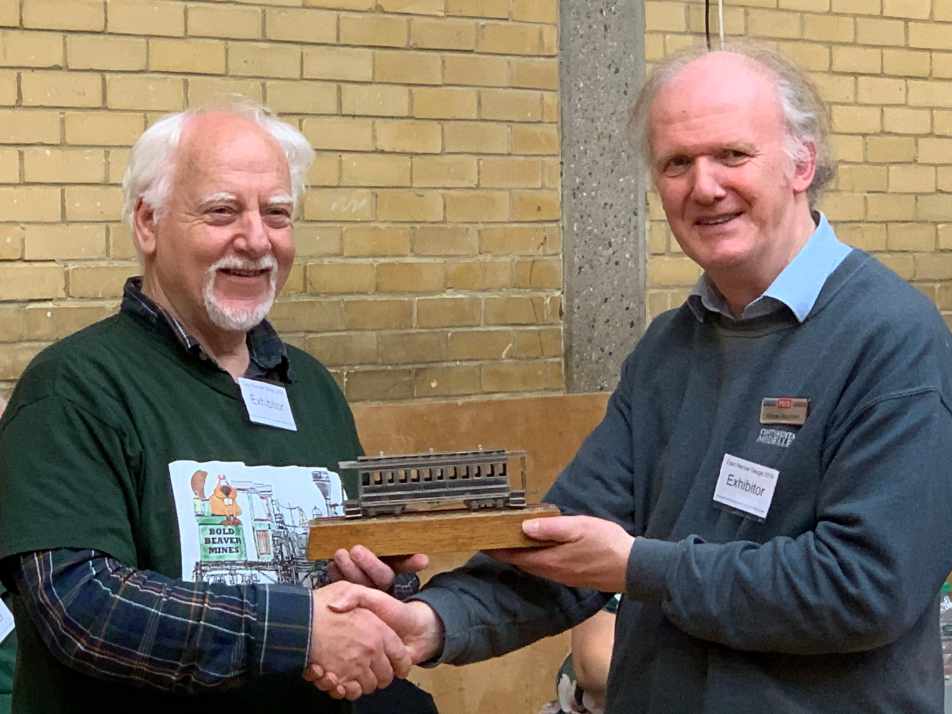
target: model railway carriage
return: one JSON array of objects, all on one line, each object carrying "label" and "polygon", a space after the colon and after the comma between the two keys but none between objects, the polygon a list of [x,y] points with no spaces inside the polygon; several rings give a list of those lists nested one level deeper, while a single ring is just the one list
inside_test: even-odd
[{"label": "model railway carriage", "polygon": [[[521,508],[526,506],[526,455],[524,451],[480,450],[455,452],[434,452],[422,454],[372,457],[361,457],[355,461],[339,462],[339,469],[358,471],[358,495],[345,501],[345,515],[349,518],[401,513],[405,510],[428,510],[436,508],[465,506],[471,510],[483,508]],[[517,478],[516,489],[510,482],[511,473]]]}]

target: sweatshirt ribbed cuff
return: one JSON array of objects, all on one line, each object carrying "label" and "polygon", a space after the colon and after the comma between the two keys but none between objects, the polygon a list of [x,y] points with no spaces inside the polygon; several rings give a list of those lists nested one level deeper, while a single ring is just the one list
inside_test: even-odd
[{"label": "sweatshirt ribbed cuff", "polygon": [[628,558],[626,577],[626,594],[634,599],[645,600],[654,600],[665,597],[666,592],[666,573],[677,554],[678,544],[660,540],[638,537],[634,542]]}]

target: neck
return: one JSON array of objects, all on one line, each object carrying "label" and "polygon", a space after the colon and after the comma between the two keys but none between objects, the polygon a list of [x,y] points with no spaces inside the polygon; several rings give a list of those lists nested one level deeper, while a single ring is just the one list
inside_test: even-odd
[{"label": "neck", "polygon": [[199,317],[186,310],[179,310],[167,297],[155,280],[147,273],[143,276],[142,289],[143,293],[180,323],[189,335],[196,339],[207,354],[223,369],[235,379],[244,375],[247,370],[250,361],[245,332],[223,330],[211,324],[206,317]]},{"label": "neck", "polygon": [[782,271],[796,256],[807,242],[817,228],[804,195],[802,205],[795,206],[787,220],[782,223],[782,229],[777,233],[782,236],[793,236],[792,240],[775,239],[773,249],[749,266],[736,266],[716,271],[708,271],[708,276],[724,297],[733,316],[739,317],[747,305],[764,293]]}]

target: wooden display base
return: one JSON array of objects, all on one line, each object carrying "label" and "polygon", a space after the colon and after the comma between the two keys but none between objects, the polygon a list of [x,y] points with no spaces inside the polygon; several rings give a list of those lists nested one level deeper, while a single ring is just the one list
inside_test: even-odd
[{"label": "wooden display base", "polygon": [[546,544],[528,538],[522,533],[521,524],[526,519],[561,515],[558,507],[547,504],[516,509],[473,511],[436,511],[409,513],[400,515],[350,519],[336,518],[315,519],[311,521],[307,551],[310,560],[331,559],[337,550],[361,544],[380,556],[404,555],[418,553],[431,554],[457,552],[473,552],[486,549],[539,547]]}]

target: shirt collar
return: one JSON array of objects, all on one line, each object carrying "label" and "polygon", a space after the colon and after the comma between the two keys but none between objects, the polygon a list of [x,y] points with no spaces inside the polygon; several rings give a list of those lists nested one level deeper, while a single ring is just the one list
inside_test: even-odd
[{"label": "shirt collar", "polygon": [[[739,319],[744,320],[769,314],[785,306],[790,309],[798,321],[802,323],[811,311],[827,278],[853,249],[839,241],[824,214],[818,212],[814,214],[817,225],[807,242],[761,295],[745,307]],[[703,322],[705,311],[717,312],[733,319],[731,312],[724,298],[707,276],[703,274],[693,288],[688,299],[688,305],[698,320]]]},{"label": "shirt collar", "polygon": [[[156,327],[164,326],[173,334],[177,342],[191,355],[204,361],[211,358],[196,338],[189,333],[180,321],[149,298],[142,290],[142,276],[129,277],[124,286],[120,311],[143,318]],[[289,363],[286,346],[268,321],[264,320],[248,332],[246,338],[250,357],[249,366],[245,374],[248,378],[267,378],[287,382],[291,381]]]}]

